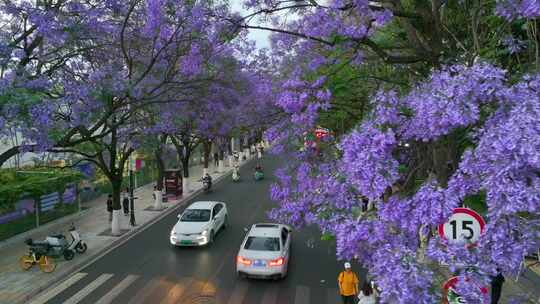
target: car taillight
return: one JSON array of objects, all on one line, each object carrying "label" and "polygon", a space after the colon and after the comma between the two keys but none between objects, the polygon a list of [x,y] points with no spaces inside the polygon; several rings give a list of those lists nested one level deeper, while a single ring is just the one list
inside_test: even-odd
[{"label": "car taillight", "polygon": [[284,261],[284,259],[285,258],[281,257],[275,260],[273,260],[269,262],[269,266],[279,266],[283,265]]},{"label": "car taillight", "polygon": [[244,258],[241,256],[237,256],[237,262],[245,265],[251,265],[252,263],[252,261],[248,259]]}]

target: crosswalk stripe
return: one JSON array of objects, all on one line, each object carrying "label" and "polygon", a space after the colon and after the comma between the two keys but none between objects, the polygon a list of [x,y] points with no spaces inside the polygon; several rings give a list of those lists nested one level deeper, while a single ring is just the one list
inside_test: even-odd
[{"label": "crosswalk stripe", "polygon": [[169,303],[172,304],[181,303],[179,301],[184,294],[186,290],[189,286],[193,285],[194,281],[192,278],[183,278],[176,284],[171,288],[169,290],[165,298],[160,301],[161,304],[165,304]]},{"label": "crosswalk stripe", "polygon": [[136,293],[128,303],[131,304],[140,304],[145,303],[146,298],[156,289],[159,287],[159,279],[157,278],[153,278],[142,288]]},{"label": "crosswalk stripe", "polygon": [[237,282],[234,289],[228,302],[228,304],[241,304],[243,301],[246,295],[248,287],[246,283],[242,281],[237,281]]},{"label": "crosswalk stripe", "polygon": [[328,288],[327,291],[327,304],[337,304],[342,302],[340,302],[341,300],[339,294],[339,292],[337,288]]},{"label": "crosswalk stripe", "polygon": [[309,304],[310,302],[310,291],[309,287],[303,286],[304,285],[300,285],[296,287],[294,302],[296,304]]},{"label": "crosswalk stripe", "polygon": [[113,274],[103,274],[98,277],[98,278],[87,285],[66,301],[65,300],[64,304],[77,304],[83,299],[113,276]]},{"label": "crosswalk stripe", "polygon": [[60,293],[68,288],[83,278],[88,274],[86,273],[77,273],[72,276],[57,286],[42,294],[30,302],[30,304],[41,304],[45,303],[56,296]]},{"label": "crosswalk stripe", "polygon": [[274,285],[274,286],[269,287],[265,288],[265,289],[261,302],[261,304],[275,304],[277,303],[278,293],[278,287]]},{"label": "crosswalk stripe", "polygon": [[203,295],[210,296],[215,296],[219,287],[219,281],[216,279],[212,279],[214,280],[208,280],[203,284],[201,292]]},{"label": "crosswalk stripe", "polygon": [[136,280],[140,277],[137,275],[128,275],[112,289],[95,303],[96,304],[108,304],[112,303],[115,298],[126,289]]}]

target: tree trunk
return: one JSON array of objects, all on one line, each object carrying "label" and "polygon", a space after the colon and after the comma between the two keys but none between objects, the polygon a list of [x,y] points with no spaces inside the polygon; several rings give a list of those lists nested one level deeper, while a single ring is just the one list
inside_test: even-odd
[{"label": "tree trunk", "polygon": [[163,189],[163,185],[165,166],[164,161],[162,156],[163,152],[163,147],[166,143],[167,137],[166,135],[162,135],[159,141],[160,141],[157,148],[156,148],[154,153],[155,155],[157,170],[158,172],[156,180],[156,186],[157,190],[161,191]]},{"label": "tree trunk", "polygon": [[189,176],[189,157],[184,158],[186,159],[182,158],[182,164],[183,176],[184,178],[188,178]]},{"label": "tree trunk", "polygon": [[206,170],[209,166],[209,159],[211,148],[211,142],[207,140],[208,141],[205,141],[203,145],[204,155],[204,168],[206,168]]},{"label": "tree trunk", "polygon": [[112,186],[113,206],[113,210],[120,210],[121,208],[121,195],[122,177],[121,175],[119,176],[114,176],[112,180],[110,180],[111,186]]},{"label": "tree trunk", "polygon": [[155,151],[156,164],[157,168],[157,173],[156,184],[157,190],[161,191],[163,188],[164,173],[165,169],[165,165],[163,159],[161,155],[162,153],[162,149],[160,148]]},{"label": "tree trunk", "polygon": [[21,153],[20,148],[20,146],[14,146],[0,154],[0,167],[1,167],[12,157]]},{"label": "tree trunk", "polygon": [[111,235],[120,235],[121,233],[120,221],[121,205],[121,192],[122,180],[123,176],[121,170],[119,174],[113,174],[111,182],[112,188],[113,206],[111,226]]},{"label": "tree trunk", "polygon": [[431,148],[432,160],[432,167],[435,174],[436,174],[437,180],[442,187],[446,187],[449,179],[457,167],[459,162],[457,141],[458,139],[455,134],[449,134],[442,139],[437,142],[435,142]]}]

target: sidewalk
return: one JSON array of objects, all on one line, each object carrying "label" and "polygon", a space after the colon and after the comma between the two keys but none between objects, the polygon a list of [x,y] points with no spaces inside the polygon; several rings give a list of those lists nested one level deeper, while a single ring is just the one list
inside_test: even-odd
[{"label": "sidewalk", "polygon": [[522,271],[517,281],[515,276],[510,277],[506,277],[503,285],[501,299],[500,303],[516,303],[515,301],[511,302],[512,299],[519,299],[518,303],[540,304],[540,267],[537,263],[533,265],[534,261],[526,260],[527,267]]},{"label": "sidewalk", "polygon": [[[183,197],[162,204],[168,208],[161,211],[151,211],[145,210],[154,204],[152,197],[153,183],[135,189],[135,196],[139,198],[135,202],[135,214],[137,226],[133,227],[129,226],[129,216],[121,215],[121,229],[127,232],[119,236],[111,236],[104,232],[111,229],[106,208],[106,197],[103,196],[85,204],[90,207],[74,215],[63,218],[33,230],[23,235],[16,236],[0,243],[0,304],[27,303],[29,298],[46,289],[69,274],[85,266],[105,253],[132,237],[138,231],[144,229],[176,209],[202,190],[202,184],[199,180],[203,172],[203,166],[190,166],[189,188],[190,192],[184,193]],[[61,257],[55,259],[57,264],[55,272],[49,273],[42,273],[37,265],[26,271],[21,270],[18,260],[22,255],[27,254],[28,249],[24,242],[26,238],[40,240],[53,233],[63,233],[70,239],[68,229],[73,221],[81,235],[81,239],[87,243],[89,249],[83,254],[76,254],[72,261],[66,261]],[[224,173],[217,173],[218,168],[210,164],[208,172],[216,182],[230,173],[232,168],[228,167],[228,162],[225,162]],[[242,161],[241,165],[245,164],[251,160]]]}]

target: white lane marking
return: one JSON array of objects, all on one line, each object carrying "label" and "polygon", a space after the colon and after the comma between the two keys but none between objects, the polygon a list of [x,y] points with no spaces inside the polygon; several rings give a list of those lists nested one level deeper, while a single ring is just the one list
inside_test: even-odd
[{"label": "white lane marking", "polygon": [[96,279],[82,289],[66,301],[65,300],[64,304],[76,304],[78,303],[86,297],[92,292],[108,280],[114,275],[112,274],[102,274]]},{"label": "white lane marking", "polygon": [[137,275],[131,275],[131,274],[127,276],[112,289],[95,303],[96,304],[108,304],[112,303],[115,298],[121,293],[129,287],[133,282],[139,278],[139,276]]},{"label": "white lane marking", "polygon": [[57,286],[40,295],[31,301],[30,304],[41,304],[45,303],[59,294],[83,278],[88,274],[80,272],[75,274]]},{"label": "white lane marking", "polygon": [[237,281],[237,282],[229,300],[227,303],[230,304],[241,304],[243,301],[246,295],[248,287],[246,283],[241,281]]},{"label": "white lane marking", "polygon": [[310,302],[310,291],[309,287],[303,286],[304,285],[300,285],[296,287],[294,302],[296,304],[309,304]]},{"label": "white lane marking", "polygon": [[190,287],[194,284],[194,279],[187,277],[189,278],[182,278],[178,283],[174,285],[169,289],[167,294],[164,299],[160,300],[160,304],[172,303],[171,304],[183,303],[179,301],[184,295],[187,289]]}]

